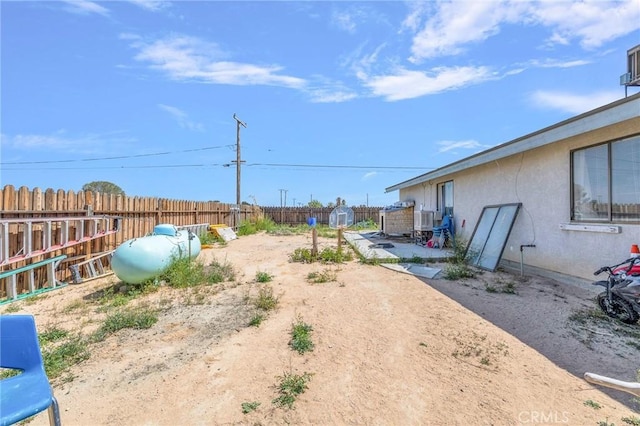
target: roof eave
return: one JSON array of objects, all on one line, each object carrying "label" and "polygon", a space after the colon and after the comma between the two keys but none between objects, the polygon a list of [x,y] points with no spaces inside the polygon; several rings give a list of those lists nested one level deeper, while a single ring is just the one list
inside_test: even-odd
[{"label": "roof eave", "polygon": [[416,177],[386,188],[385,193],[402,189],[486,163],[553,143],[563,139],[636,117],[640,114],[640,93],[638,93],[603,106],[510,141],[457,161]]}]

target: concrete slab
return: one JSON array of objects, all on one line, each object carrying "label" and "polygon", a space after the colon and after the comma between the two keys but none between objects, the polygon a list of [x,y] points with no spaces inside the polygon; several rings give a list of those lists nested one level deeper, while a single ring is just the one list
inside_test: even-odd
[{"label": "concrete slab", "polygon": [[448,249],[436,249],[416,244],[410,237],[403,237],[387,236],[378,232],[367,232],[363,233],[351,231],[345,231],[343,236],[361,255],[367,259],[393,260],[400,261],[404,259],[410,259],[414,258],[442,260],[453,256],[453,251]]},{"label": "concrete slab", "polygon": [[395,270],[395,271],[409,274],[432,279],[436,277],[439,272],[441,272],[441,268],[434,268],[421,265],[413,263],[381,263],[380,265],[388,269]]}]

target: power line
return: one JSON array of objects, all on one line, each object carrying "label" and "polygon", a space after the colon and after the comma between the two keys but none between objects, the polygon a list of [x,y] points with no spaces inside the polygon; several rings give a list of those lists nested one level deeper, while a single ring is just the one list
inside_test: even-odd
[{"label": "power line", "polygon": [[[226,168],[230,167],[230,163],[218,163],[204,164],[179,164],[157,165],[146,165],[128,166],[124,165],[116,166],[98,166],[76,167],[2,167],[2,170],[19,170],[23,171],[32,170],[87,170],[110,169],[142,169],[165,168],[184,168],[207,167],[222,167]],[[372,166],[350,165],[330,165],[308,164],[289,164],[267,163],[251,163],[244,166],[269,167],[276,167],[289,168],[289,170],[302,169],[320,169],[324,168],[331,169],[349,169],[356,170],[365,169],[374,170],[378,169],[385,170],[432,170],[436,167],[392,166]],[[0,163],[1,164],[19,164],[17,163]]]},{"label": "power line", "polygon": [[154,153],[119,156],[103,157],[79,159],[52,160],[34,161],[6,162],[0,162],[0,165],[38,164],[66,163],[77,162],[100,161],[107,160],[126,159],[148,157],[174,154],[179,153],[184,153],[204,151],[208,150],[224,148],[226,147],[233,148],[233,145],[222,145],[220,146],[215,146],[190,149],[178,151],[170,151]]},{"label": "power line", "polygon": [[[133,165],[129,166],[125,165],[115,166],[57,167],[2,167],[2,170],[19,170],[23,171],[32,170],[88,170],[111,169],[142,169],[165,168],[185,168],[208,167],[222,167],[227,168],[231,166],[229,163],[215,163],[205,164],[201,163],[199,164],[179,164],[157,165]],[[364,169],[375,170],[377,169],[394,171],[411,170],[432,170],[436,167],[392,166],[372,166],[350,165],[331,165],[309,164],[290,164],[268,163],[251,163],[244,166],[252,166],[270,168],[288,168],[288,170],[305,169],[332,169],[359,170]]]},{"label": "power line", "polygon": [[2,170],[18,170],[22,171],[35,170],[91,170],[114,169],[142,169],[165,168],[190,168],[201,167],[224,166],[223,164],[171,164],[169,165],[153,165],[131,166],[115,166],[71,167],[39,167],[35,168],[15,167],[2,167]]},{"label": "power line", "polygon": [[421,166],[423,167],[405,166],[367,166],[345,165],[328,165],[306,164],[293,164],[271,163],[250,163],[245,166],[258,166],[281,167],[292,167],[315,168],[338,168],[361,169],[394,169],[415,170],[419,170],[430,169],[432,168]]}]

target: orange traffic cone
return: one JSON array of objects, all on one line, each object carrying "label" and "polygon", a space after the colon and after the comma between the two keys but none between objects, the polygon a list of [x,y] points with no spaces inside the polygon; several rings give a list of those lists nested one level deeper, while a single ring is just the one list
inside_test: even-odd
[{"label": "orange traffic cone", "polygon": [[631,247],[630,253],[630,257],[640,257],[640,250],[638,245],[634,244]]}]

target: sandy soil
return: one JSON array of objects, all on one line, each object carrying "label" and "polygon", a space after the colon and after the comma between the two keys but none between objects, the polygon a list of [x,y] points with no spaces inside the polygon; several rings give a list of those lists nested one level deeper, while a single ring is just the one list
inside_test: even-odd
[{"label": "sandy soil", "polygon": [[[54,390],[60,404],[63,425],[225,425],[229,424],[412,425],[625,424],[623,418],[640,418],[630,406],[584,381],[577,373],[586,362],[596,362],[588,353],[616,360],[619,370],[611,363],[607,371],[628,374],[638,368],[633,360],[639,350],[622,341],[610,342],[615,337],[609,322],[605,331],[586,314],[579,323],[565,321],[570,312],[590,310],[589,302],[565,295],[557,283],[538,279],[520,280],[503,272],[482,274],[462,282],[428,280],[355,261],[339,265],[290,263],[289,256],[297,248],[311,248],[311,235],[277,236],[263,234],[239,238],[216,248],[203,250],[198,259],[208,264],[213,259],[234,265],[237,280],[220,286],[176,290],[167,287],[131,302],[159,308],[159,321],[147,330],[121,330],[102,342],[90,344],[91,357],[54,382]],[[93,300],[100,290],[118,283],[114,277],[58,289],[31,302],[19,301],[20,311],[35,314],[40,332],[55,325],[88,335],[105,315]],[[256,312],[251,302],[263,284],[255,282],[257,271],[273,275],[270,285],[279,299],[277,310],[270,312],[258,328],[247,325]],[[282,375],[311,373],[308,389],[297,398],[292,410],[273,404]],[[311,326],[314,350],[301,355],[289,347],[292,324],[300,319]],[[336,281],[315,284],[307,280],[310,272],[335,272]],[[242,403],[260,402],[256,410],[243,415]],[[40,415],[31,424],[48,425],[46,413]],[[335,246],[336,240],[319,238],[321,246]],[[517,338],[518,331],[527,330],[524,338]],[[565,359],[552,359],[553,353],[563,355]],[[515,295],[502,290],[515,288]]]}]

